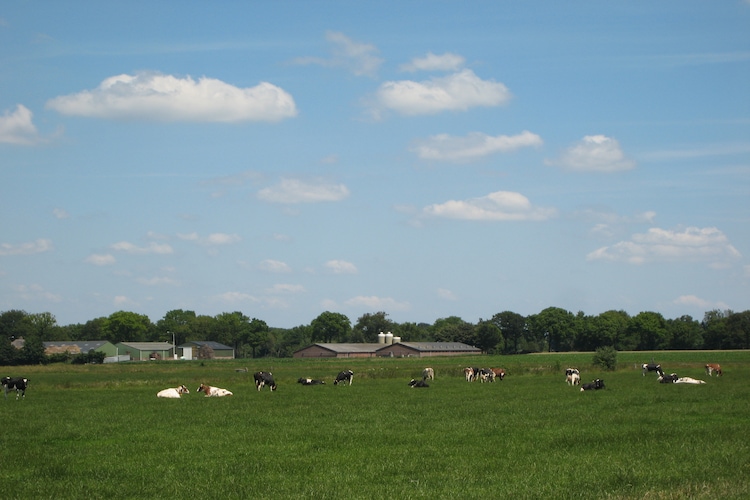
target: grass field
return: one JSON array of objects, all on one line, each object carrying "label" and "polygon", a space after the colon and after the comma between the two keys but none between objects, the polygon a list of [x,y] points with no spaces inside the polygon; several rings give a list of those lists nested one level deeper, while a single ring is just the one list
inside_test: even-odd
[{"label": "grass field", "polygon": [[[618,371],[602,373],[591,368],[592,353],[420,359],[306,360],[276,359],[199,362],[126,363],[114,365],[11,367],[9,375],[29,377],[32,381],[25,401],[2,400],[0,491],[1,498],[304,498],[327,499],[380,498],[578,498],[750,499],[750,352],[702,352],[618,353]],[[638,365],[652,360],[661,363],[666,371],[708,380],[701,386],[658,384],[654,373],[643,378]],[[507,368],[506,380],[492,384],[466,383],[461,368],[469,365]],[[606,390],[583,393],[564,384],[565,367],[579,366],[584,383],[598,377],[605,379]],[[280,387],[275,393],[255,391],[251,373],[259,369],[272,371]],[[428,365],[435,369],[436,379],[428,389],[410,389],[406,383]],[[202,381],[234,391],[234,397],[208,398],[194,392]],[[156,391],[185,383],[192,392],[179,400],[157,400]],[[352,387],[331,385],[337,371],[351,368],[356,373]],[[721,362],[726,376],[708,378],[701,367],[707,362]],[[301,376],[327,379],[326,386],[302,386],[295,381]],[[238,373],[234,369],[246,366],[249,373]]]}]

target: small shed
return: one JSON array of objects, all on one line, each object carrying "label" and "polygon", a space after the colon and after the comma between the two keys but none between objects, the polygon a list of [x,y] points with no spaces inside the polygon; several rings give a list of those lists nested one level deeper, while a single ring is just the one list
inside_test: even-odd
[{"label": "small shed", "polygon": [[128,355],[129,359],[134,361],[155,360],[163,360],[172,359],[174,354],[173,344],[165,342],[121,342],[115,345],[119,356]]},{"label": "small shed", "polygon": [[400,342],[390,345],[381,345],[377,352],[377,356],[404,357],[421,357],[444,356],[475,355],[481,354],[481,350],[473,346],[459,342]]},{"label": "small shed", "polygon": [[211,359],[235,359],[235,351],[232,347],[213,341],[189,341],[176,347],[177,348],[177,354],[180,359],[190,360],[193,359],[199,359],[199,354],[202,348],[206,351],[212,352]]},{"label": "small shed", "polygon": [[383,344],[375,343],[316,343],[298,350],[293,353],[293,357],[298,358],[354,358],[375,357],[377,350],[383,346]]}]

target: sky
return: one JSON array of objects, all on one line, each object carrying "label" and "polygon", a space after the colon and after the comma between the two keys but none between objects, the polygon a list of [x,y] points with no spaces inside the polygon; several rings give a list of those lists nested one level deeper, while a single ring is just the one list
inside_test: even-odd
[{"label": "sky", "polygon": [[454,315],[473,323],[507,310],[529,316],[551,306],[595,316],[610,309],[703,319],[705,311],[750,309],[750,2],[745,0],[592,2],[433,1],[121,2],[18,1],[0,5],[0,311],[51,312],[61,325],[80,323],[120,311],[146,314],[154,323],[176,308],[211,316],[236,310],[280,329],[307,324],[325,311],[343,313],[354,323],[364,314],[383,311],[395,322],[431,323]]}]

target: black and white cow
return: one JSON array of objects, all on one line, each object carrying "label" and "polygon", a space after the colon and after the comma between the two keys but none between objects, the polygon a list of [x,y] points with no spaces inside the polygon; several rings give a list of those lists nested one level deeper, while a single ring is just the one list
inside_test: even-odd
[{"label": "black and white cow", "polygon": [[299,378],[297,382],[303,385],[320,385],[325,384],[325,380],[319,380],[308,378]]},{"label": "black and white cow", "polygon": [[580,385],[581,382],[579,369],[575,368],[566,368],[566,383],[571,386]]},{"label": "black and white cow", "polygon": [[642,375],[645,376],[647,372],[649,372],[653,371],[657,372],[658,376],[663,377],[664,373],[660,364],[657,364],[652,363],[648,364],[643,364],[642,367]]},{"label": "black and white cow", "polygon": [[580,390],[582,391],[595,390],[603,389],[605,388],[604,381],[600,379],[595,379],[593,382],[585,384],[582,385]]},{"label": "black and white cow", "polygon": [[271,372],[265,372],[262,371],[254,373],[254,378],[257,390],[261,391],[263,387],[267,385],[271,391],[276,390],[277,386],[274,380]]},{"label": "black and white cow", "polygon": [[429,387],[425,380],[419,380],[411,379],[411,380],[408,385],[413,388],[425,388]]},{"label": "black and white cow", "polygon": [[334,385],[338,385],[340,383],[344,383],[348,382],[348,386],[352,384],[354,374],[352,370],[347,370],[339,373],[334,381]]},{"label": "black and white cow", "polygon": [[5,377],[2,380],[2,385],[4,389],[6,400],[9,391],[15,388],[16,392],[16,399],[18,399],[20,394],[22,398],[25,398],[25,392],[27,387],[29,383],[29,379],[20,377],[17,378]]},{"label": "black and white cow", "polygon": [[673,373],[669,375],[664,375],[662,374],[657,380],[661,383],[676,383],[679,377],[676,373]]}]

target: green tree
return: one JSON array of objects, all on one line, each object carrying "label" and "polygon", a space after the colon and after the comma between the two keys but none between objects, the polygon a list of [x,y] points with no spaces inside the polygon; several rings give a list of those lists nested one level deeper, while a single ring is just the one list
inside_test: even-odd
[{"label": "green tree", "polygon": [[517,313],[509,311],[505,311],[500,313],[495,314],[490,321],[499,328],[503,337],[504,345],[503,352],[506,354],[517,353],[519,350],[519,341],[523,339],[527,328],[527,322],[525,317]]},{"label": "green tree", "polygon": [[484,321],[480,319],[475,329],[476,331],[476,346],[484,352],[487,353],[494,353],[498,345],[502,343],[502,334],[499,328],[491,321]]},{"label": "green tree", "polygon": [[29,337],[34,334],[34,327],[29,314],[21,310],[11,310],[0,313],[0,335],[11,342],[14,340]]},{"label": "green tree", "polygon": [[43,341],[53,340],[51,336],[55,327],[57,326],[57,322],[55,316],[48,312],[43,312],[29,315],[29,318],[34,328],[35,334]]},{"label": "green tree", "polygon": [[231,346],[237,351],[243,342],[246,342],[249,334],[249,326],[250,318],[238,311],[230,313],[221,313],[216,316],[211,335],[207,340],[210,340]]},{"label": "green tree", "polygon": [[351,329],[351,321],[343,314],[326,311],[322,313],[311,322],[311,338],[312,342],[319,341],[327,343],[334,342],[345,342],[349,337]]},{"label": "green tree", "polygon": [[451,316],[446,318],[441,318],[435,321],[432,329],[435,340],[439,342],[461,342],[470,345],[476,345],[477,341],[474,325],[465,321],[457,316]]},{"label": "green tree", "polygon": [[141,342],[146,340],[153,326],[148,316],[132,312],[118,311],[107,317],[105,329],[105,338],[114,344],[121,342]]},{"label": "green tree", "polygon": [[575,318],[572,313],[561,308],[555,307],[549,307],[534,316],[531,323],[535,338],[543,338],[547,339],[548,351],[568,351],[572,350],[575,339]]},{"label": "green tree", "polygon": [[363,342],[372,343],[376,342],[380,332],[393,332],[394,328],[394,323],[387,319],[387,314],[383,311],[374,313],[366,313],[359,318],[353,328],[352,336],[352,340],[358,342]]},{"label": "green tree", "polygon": [[195,311],[178,309],[168,311],[163,318],[156,322],[156,328],[159,333],[159,337],[161,341],[172,342],[174,334],[174,341],[176,345],[180,345],[186,342],[191,332],[191,327],[196,318]]},{"label": "green tree", "polygon": [[639,338],[637,350],[658,350],[667,348],[670,343],[669,333],[667,328],[666,321],[660,313],[652,312],[642,312],[630,319],[628,330],[633,336]]},{"label": "green tree", "polygon": [[750,349],[750,311],[746,311],[741,313],[734,313],[729,315],[726,320],[726,341],[725,345],[730,349]]},{"label": "green tree", "polygon": [[252,353],[252,357],[255,358],[257,349],[267,343],[269,339],[269,327],[264,321],[254,318],[249,323],[246,331],[247,335],[243,340],[250,346]]},{"label": "green tree", "polygon": [[722,349],[726,348],[727,326],[727,318],[732,311],[723,312],[717,309],[705,312],[702,324],[704,335],[704,349]]},{"label": "green tree", "polygon": [[688,315],[684,315],[679,318],[671,320],[667,320],[667,326],[669,330],[669,337],[671,338],[670,347],[672,349],[684,350],[685,349],[700,349],[703,345],[703,331],[699,322]]},{"label": "green tree", "polygon": [[608,371],[613,371],[616,369],[617,361],[617,351],[611,346],[605,346],[596,349],[593,359],[593,365]]}]

